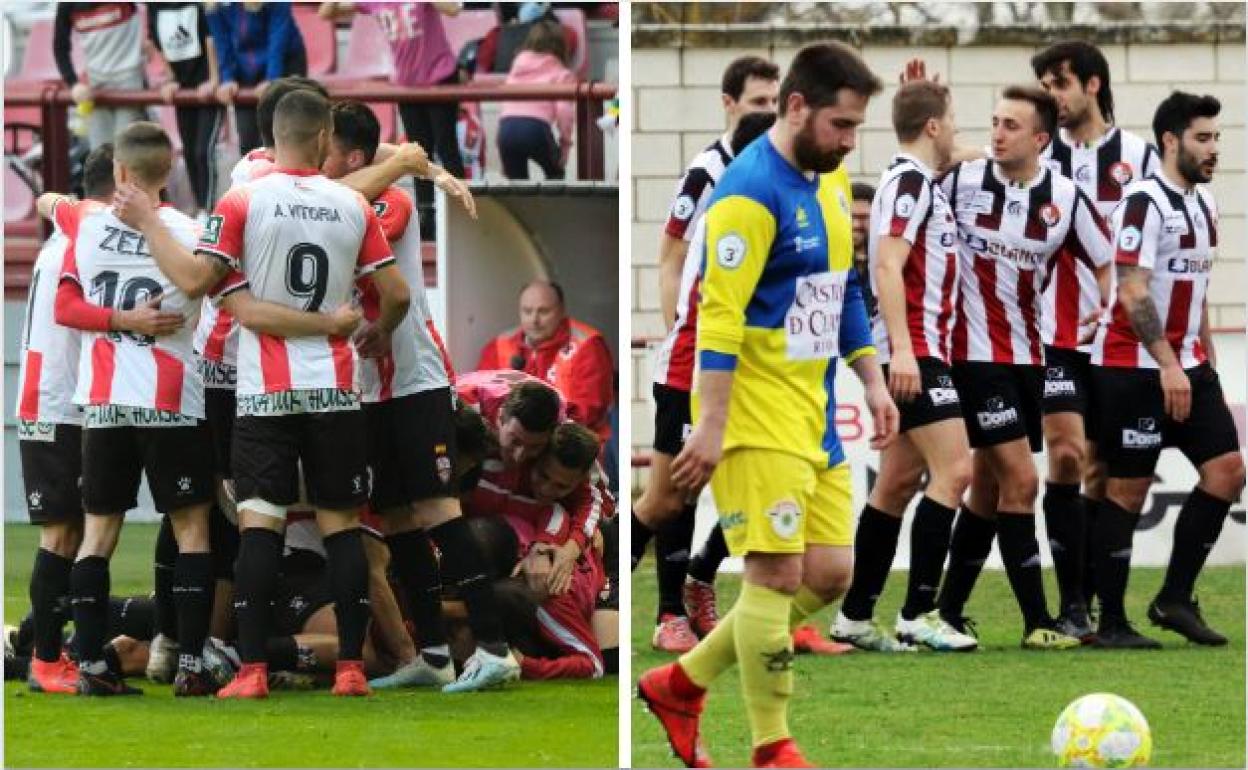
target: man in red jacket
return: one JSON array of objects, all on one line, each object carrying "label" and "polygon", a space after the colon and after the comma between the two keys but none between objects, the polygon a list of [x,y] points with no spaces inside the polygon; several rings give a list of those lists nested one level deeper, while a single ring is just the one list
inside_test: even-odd
[{"label": "man in red jacket", "polygon": [[597,330],[566,315],[563,291],[558,284],[544,280],[536,280],[525,286],[520,295],[520,326],[491,340],[482,350],[477,370],[508,368],[520,370],[554,385],[567,401],[571,418],[593,429],[604,442],[610,437],[609,413],[614,397],[614,360],[605,340]]}]

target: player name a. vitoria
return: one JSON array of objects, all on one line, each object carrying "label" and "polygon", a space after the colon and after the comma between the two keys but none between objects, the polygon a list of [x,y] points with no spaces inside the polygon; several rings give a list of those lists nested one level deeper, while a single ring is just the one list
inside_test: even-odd
[{"label": "player name a. vitoria", "polygon": [[290,204],[274,203],[274,217],[286,217],[319,222],[342,222],[342,217],[336,208],[307,206],[300,204]]}]

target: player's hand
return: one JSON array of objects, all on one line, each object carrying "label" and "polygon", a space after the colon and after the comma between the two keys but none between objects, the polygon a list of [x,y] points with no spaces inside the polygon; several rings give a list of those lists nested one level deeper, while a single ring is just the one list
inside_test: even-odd
[{"label": "player's hand", "polygon": [[355,336],[355,342],[358,354],[366,358],[379,358],[391,353],[391,333],[376,323],[370,323],[359,329]]},{"label": "player's hand", "polygon": [[159,92],[161,100],[168,104],[172,104],[175,94],[179,88],[179,84],[173,80],[169,80],[160,86]]},{"label": "player's hand", "polygon": [[1079,345],[1089,344],[1094,340],[1100,325],[1106,311],[1106,307],[1098,307],[1094,312],[1090,313],[1079,320],[1079,333],[1077,339]]},{"label": "player's hand", "polygon": [[881,383],[877,383],[867,388],[865,396],[867,405],[872,415],[873,431],[869,444],[870,448],[874,450],[882,450],[892,444],[897,438],[899,431],[899,414],[896,406],[886,387]]},{"label": "player's hand", "polygon": [[[921,58],[916,57],[907,61],[899,78],[899,82],[904,85],[909,82],[928,80],[925,61]],[[940,83],[940,76],[937,74],[932,76],[931,81],[934,83]]]},{"label": "player's hand", "polygon": [[185,317],[180,313],[158,309],[163,295],[158,294],[151,297],[144,303],[129,310],[118,310],[114,312],[113,326],[118,330],[132,332],[138,334],[158,337],[175,333],[180,330],[185,322]]},{"label": "player's hand", "polygon": [[154,203],[144,190],[131,183],[126,183],[117,186],[113,198],[113,207],[115,215],[124,223],[134,229],[141,231],[156,218],[156,208]]},{"label": "player's hand", "polygon": [[1179,365],[1175,364],[1170,366],[1162,368],[1160,372],[1160,383],[1163,391],[1165,412],[1176,422],[1183,422],[1188,418],[1191,408],[1191,385],[1187,374]]},{"label": "player's hand", "polygon": [[555,549],[552,555],[552,563],[547,585],[549,594],[555,596],[565,593],[570,589],[572,581],[572,575],[576,562],[580,555],[580,548],[576,542],[570,540]]},{"label": "player's hand", "polygon": [[407,174],[425,177],[429,171],[429,160],[427,152],[420,144],[413,142],[408,142],[399,146],[394,156],[404,169]]},{"label": "player's hand", "polygon": [[449,172],[443,171],[433,178],[433,183],[449,197],[459,203],[472,220],[477,220],[477,213],[475,200],[466,183]]},{"label": "player's hand", "polygon": [[254,92],[257,99],[258,100],[262,98],[265,91],[270,84],[271,81],[265,80],[258,83],[254,86]]},{"label": "player's hand", "polygon": [[330,336],[345,337],[351,335],[359,326],[363,319],[362,312],[352,303],[346,302],[327,315],[331,325],[329,332]]},{"label": "player's hand", "polygon": [[224,105],[231,105],[239,90],[238,82],[233,81],[220,84],[216,90],[216,97],[219,102]]},{"label": "player's hand", "polygon": [[76,104],[80,104],[84,102],[89,102],[93,100],[93,90],[89,85],[83,82],[77,82],[71,89],[70,93],[73,100]]},{"label": "player's hand", "polygon": [[220,84],[217,79],[210,78],[196,88],[197,94],[203,99],[212,99]]},{"label": "player's hand", "polygon": [[908,403],[914,400],[921,392],[921,378],[918,365],[912,351],[894,351],[889,366],[888,386],[889,392],[896,403]]},{"label": "player's hand", "polygon": [[672,464],[672,482],[677,488],[692,494],[701,489],[709,480],[722,456],[723,428],[714,426],[706,422],[700,422],[690,435],[681,451]]}]

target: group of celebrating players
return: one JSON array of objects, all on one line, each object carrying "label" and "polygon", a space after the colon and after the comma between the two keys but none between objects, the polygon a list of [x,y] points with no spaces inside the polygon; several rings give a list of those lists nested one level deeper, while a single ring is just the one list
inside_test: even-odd
[{"label": "group of celebrating players", "polygon": [[[312,673],[332,671],[334,695],[365,696],[374,688],[435,685],[450,693],[479,690],[522,678],[595,677],[615,671],[618,601],[610,576],[610,535],[601,532],[615,505],[597,464],[601,442],[595,432],[568,420],[563,397],[548,383],[509,369],[455,375],[424,296],[418,221],[410,195],[394,183],[407,174],[428,178],[475,217],[475,203],[465,185],[432,163],[418,144],[382,145],[378,119],[364,103],[332,102],[320,83],[291,76],[268,85],[257,110],[264,146],[238,161],[228,191],[203,226],[160,200],[172,167],[171,139],[155,123],[132,123],[86,160],[83,199],[47,192],[37,207],[55,226],[34,267],[23,337],[18,411],[21,455],[29,515],[41,533],[30,586],[31,613],[20,629],[6,630],[6,671],[18,646],[29,652],[27,679],[34,692],[138,695],[124,677],[143,671],[181,696],[265,698],[272,682],[310,684]],[[155,597],[110,598],[110,560],[144,474],[163,525],[155,547]],[[62,640],[68,619],[74,621],[71,645]]]},{"label": "group of celebrating players", "polygon": [[[730,131],[695,159],[678,187],[661,245],[664,306],[671,329],[658,358],[655,449],[648,488],[633,510],[633,568],[655,535],[661,599],[654,647],[684,653],[677,661],[642,673],[637,693],[659,720],[677,757],[689,766],[710,766],[698,724],[710,682],[738,665],[756,766],[808,766],[786,722],[794,652],[975,650],[979,642],[964,609],[995,539],[1022,616],[1024,649],[1160,648],[1130,624],[1124,603],[1133,535],[1163,447],[1180,449],[1201,477],[1180,511],[1164,584],[1146,609],[1149,620],[1198,644],[1223,645],[1228,640],[1205,623],[1193,592],[1197,578],[1245,481],[1237,432],[1218,379],[1205,295],[1218,238],[1217,208],[1208,188],[1218,161],[1218,99],[1176,91],[1155,108],[1152,144],[1115,126],[1109,66],[1095,45],[1071,40],[1033,56],[1034,83],[1004,88],[992,113],[989,148],[959,147],[950,90],[918,60],[907,63],[891,109],[899,149],[880,178],[866,218],[866,276],[853,269],[853,191],[843,162],[880,82],[854,50],[834,42],[800,50],[785,76],[763,58],[743,57],[727,67],[722,90]],[[879,474],[855,526],[848,469],[834,419],[837,358],[861,379],[874,427],[869,444],[880,451]],[[916,495],[906,596],[892,633],[872,617],[894,559],[903,513]],[[1060,594],[1058,616],[1048,610],[1034,522],[1039,480],[1031,454],[1045,447],[1049,464],[1042,506]],[[744,583],[734,609],[718,619],[711,581],[727,553],[744,557]],[[709,481],[719,521],[700,553],[687,562],[698,491]],[[801,621],[840,598],[831,643]]]}]

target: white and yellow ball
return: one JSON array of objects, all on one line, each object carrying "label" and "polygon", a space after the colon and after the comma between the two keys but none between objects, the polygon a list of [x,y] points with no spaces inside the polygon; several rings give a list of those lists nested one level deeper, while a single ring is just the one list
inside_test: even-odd
[{"label": "white and yellow ball", "polygon": [[1150,728],[1143,714],[1129,701],[1116,695],[1105,693],[1093,693],[1079,698],[1068,705],[1059,716],[1051,734],[1051,746],[1061,767],[1119,768],[1148,766],[1152,751],[1152,741]]}]

